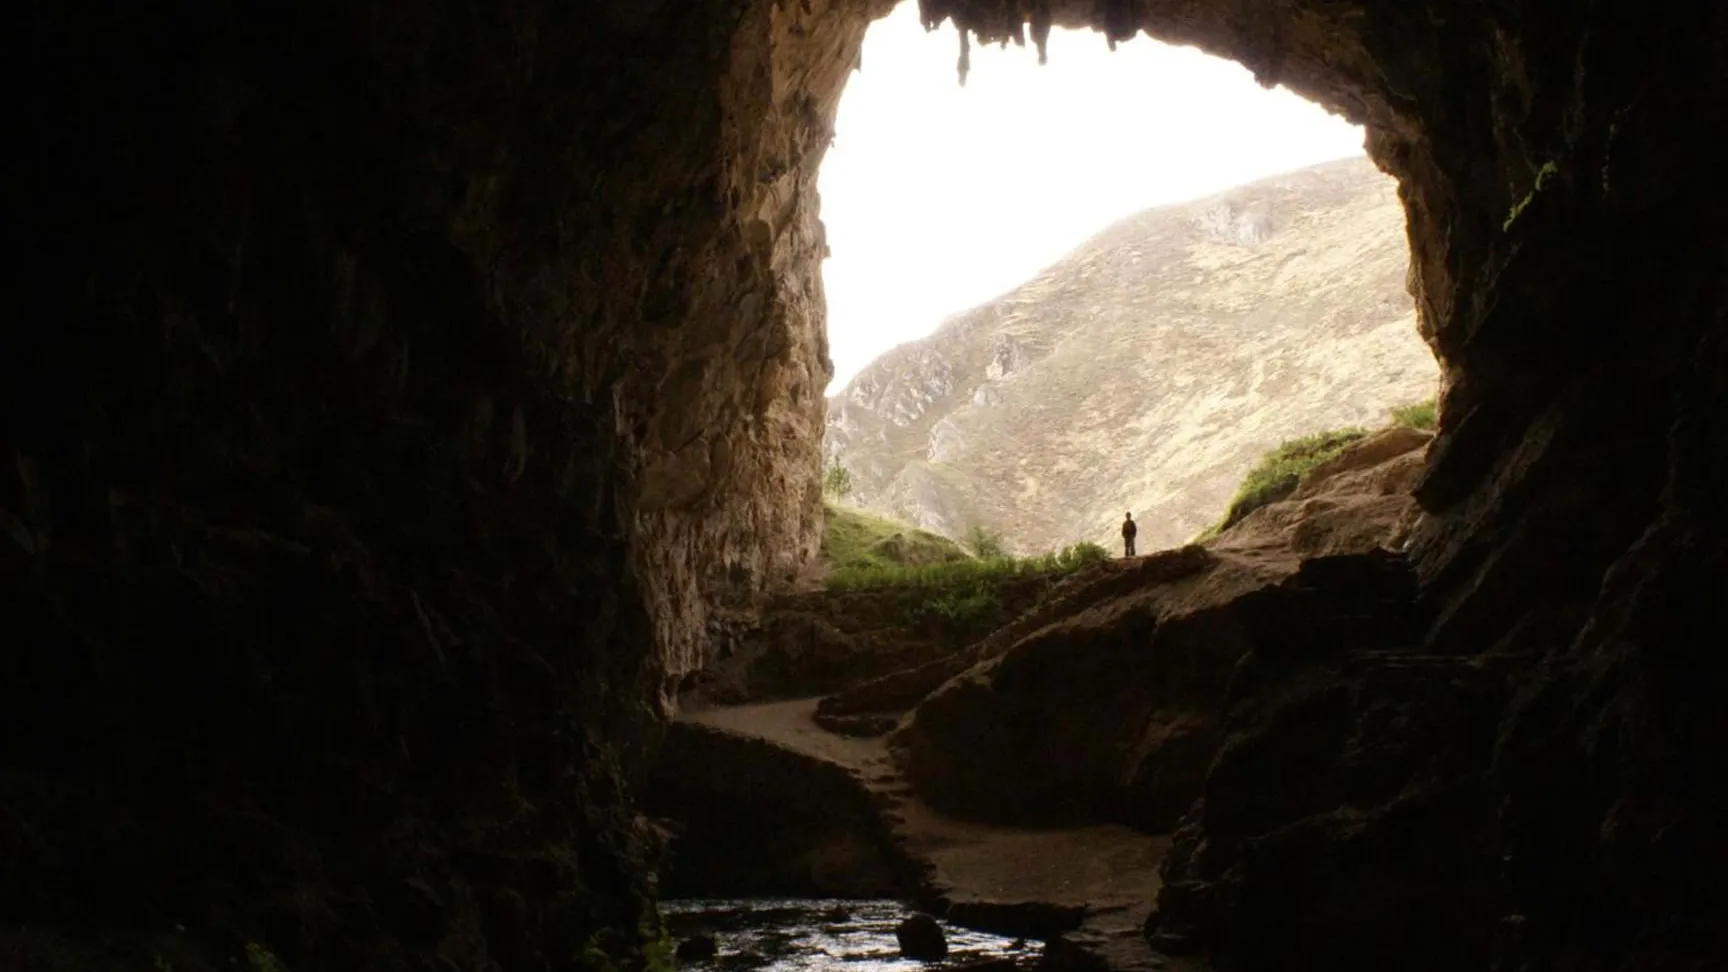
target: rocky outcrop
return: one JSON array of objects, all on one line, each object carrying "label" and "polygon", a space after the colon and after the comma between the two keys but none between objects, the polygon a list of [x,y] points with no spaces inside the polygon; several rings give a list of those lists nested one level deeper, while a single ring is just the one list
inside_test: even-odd
[{"label": "rocky outcrop", "polygon": [[[716,647],[711,664],[685,681],[683,704],[690,706],[760,702],[829,695],[905,670],[949,659],[1041,600],[1057,580],[1048,576],[1031,575],[980,582],[961,579],[947,585],[900,585],[792,592],[774,598]],[[979,598],[976,609],[963,612],[942,609],[959,598]]]},{"label": "rocky outcrop", "polygon": [[1230,961],[1247,968],[1275,968],[1296,954],[1323,967],[1449,969],[1485,967],[1496,937],[1511,929],[1500,924],[1493,843],[1496,826],[1485,769],[1493,761],[1494,723],[1528,661],[1505,657],[1481,660],[1426,656],[1409,652],[1410,631],[1401,637],[1342,640],[1306,638],[1247,655],[1232,680],[1224,744],[1206,780],[1201,800],[1178,833],[1165,869],[1159,909],[1147,926],[1155,947],[1186,952],[1199,943],[1224,943]]},{"label": "rocky outcrop", "polygon": [[800,752],[693,722],[679,721],[670,727],[642,796],[647,811],[676,823],[659,889],[669,897],[752,897],[881,898],[909,893],[912,887],[871,798],[842,766]]},{"label": "rocky outcrop", "polygon": [[946,957],[948,948],[944,934],[938,922],[931,915],[917,914],[904,919],[894,931],[903,957],[924,961],[939,960]]},{"label": "rocky outcrop", "polygon": [[1088,606],[1071,599],[1057,619],[970,654],[975,664],[922,699],[891,740],[909,779],[934,807],[967,818],[1026,824],[1120,821],[1155,833],[1170,830],[1198,795],[1221,742],[1227,692],[1242,657],[1257,649],[1299,653],[1327,645],[1374,645],[1404,630],[1413,607],[1414,581],[1396,550],[1416,509],[1406,488],[1427,435],[1391,429],[1357,444],[1307,477],[1290,499],[1261,509],[1220,537],[1210,550],[1194,547],[1147,557],[1147,568],[1109,582],[1092,576]]},{"label": "rocky outcrop", "polygon": [[1031,633],[1141,587],[1176,580],[1200,571],[1213,562],[1203,547],[1191,546],[1146,557],[1086,568],[1054,584],[1012,620],[958,651],[941,654],[921,664],[855,683],[819,701],[817,719],[831,725],[837,720],[869,716],[886,731],[904,714],[944,684],[982,662],[993,659]]},{"label": "rocky outcrop", "polygon": [[1409,254],[1393,181],[1360,157],[1269,178],[1208,199],[1145,211],[1114,224],[1012,292],[948,320],[928,338],[888,351],[830,400],[825,452],[852,472],[855,501],[955,536],[977,523],[1000,531],[1024,553],[1056,549],[1081,539],[1112,544],[1124,509],[1136,511],[1144,549],[1181,544],[1214,521],[1255,459],[1287,439],[1343,426],[1383,424],[1389,408],[1432,397],[1438,370],[1419,336],[1405,282]]},{"label": "rocky outcrop", "polygon": [[1418,519],[1419,511],[1410,496],[1422,472],[1430,433],[1396,426],[1372,435],[1306,473],[1288,497],[1253,511],[1208,543],[1216,549],[1248,549],[1268,547],[1305,556],[1322,556],[1382,546],[1403,550]]}]

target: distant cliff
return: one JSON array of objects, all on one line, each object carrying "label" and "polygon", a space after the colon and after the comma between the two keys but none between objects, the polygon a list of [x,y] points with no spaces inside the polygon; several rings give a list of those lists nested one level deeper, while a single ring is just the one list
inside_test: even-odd
[{"label": "distant cliff", "polygon": [[1287,438],[1341,425],[1382,425],[1387,408],[1432,396],[1438,369],[1416,328],[1405,281],[1408,252],[1395,182],[1357,158],[1274,177],[1195,202],[1149,210],[1118,222],[1015,291],[947,321],[933,336],[883,354],[829,401],[825,453],[851,470],[854,502],[953,535],[975,523],[1001,530],[1022,553],[1087,539],[1110,543],[1124,511],[1135,510],[1144,551],[1183,542],[1218,518],[1242,475],[1263,452]]}]

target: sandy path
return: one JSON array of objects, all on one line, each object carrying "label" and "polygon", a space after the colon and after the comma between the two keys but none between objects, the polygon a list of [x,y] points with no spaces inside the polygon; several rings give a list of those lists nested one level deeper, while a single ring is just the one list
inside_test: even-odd
[{"label": "sandy path", "polygon": [[884,740],[843,737],[820,728],[812,718],[818,699],[708,709],[681,714],[683,720],[754,738],[847,768],[877,800],[902,852],[923,870],[928,889],[950,906],[953,920],[999,930],[1018,923],[1038,924],[1059,913],[1085,913],[1081,927],[1062,936],[1103,958],[1116,970],[1171,968],[1149,950],[1139,932],[1160,887],[1158,868],[1168,848],[1168,837],[1146,835],[1118,825],[1059,828],[1020,828],[958,820],[935,812],[916,797],[891,761]]}]

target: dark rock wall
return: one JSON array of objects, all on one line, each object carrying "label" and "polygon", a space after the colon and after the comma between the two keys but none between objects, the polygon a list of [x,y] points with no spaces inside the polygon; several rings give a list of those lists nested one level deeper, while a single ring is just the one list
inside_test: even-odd
[{"label": "dark rock wall", "polygon": [[[1495,656],[1503,686],[1458,688],[1456,701],[1422,710],[1467,712],[1477,723],[1446,753],[1441,720],[1416,715],[1422,694],[1385,678],[1334,713],[1361,731],[1374,691],[1396,698],[1385,744],[1362,772],[1398,775],[1421,793],[1425,766],[1485,763],[1477,791],[1455,775],[1457,805],[1412,815],[1361,791],[1337,790],[1333,812],[1368,816],[1326,832],[1312,806],[1259,820],[1258,831],[1232,836],[1212,795],[1195,817],[1195,838],[1230,865],[1169,869],[1167,888],[1211,885],[1225,900],[1210,938],[1227,964],[1259,968],[1278,960],[1247,947],[1268,900],[1335,932],[1329,953],[1349,967],[1392,942],[1410,946],[1435,929],[1382,908],[1353,909],[1309,892],[1338,881],[1485,896],[1487,911],[1457,916],[1453,957],[1511,968],[1684,968],[1728,952],[1721,927],[1724,806],[1722,680],[1710,646],[1728,643],[1720,579],[1728,541],[1717,499],[1728,485],[1723,432],[1728,251],[1723,238],[1728,8],[1698,0],[1654,7],[1625,0],[1592,4],[1152,2],[1035,4],[1031,21],[1095,25],[1122,39],[1140,28],[1241,60],[1265,83],[1281,82],[1370,125],[1370,153],[1402,182],[1413,252],[1411,282],[1425,332],[1447,369],[1440,428],[1418,496],[1427,512],[1410,548],[1424,584],[1419,613],[1431,626],[1416,648],[1444,657]],[[1330,859],[1420,847],[1474,848],[1455,868],[1389,865],[1377,879],[1319,867]],[[950,16],[991,40],[1021,32],[1018,7],[970,0],[922,0],[928,22]],[[1337,757],[1344,737],[1312,739],[1308,758]],[[1255,714],[1244,709],[1234,731],[1250,738]],[[1439,671],[1436,680],[1477,687],[1478,679]],[[1302,843],[1268,841],[1302,826]],[[1301,872],[1281,896],[1261,893]]]},{"label": "dark rock wall", "polygon": [[653,846],[628,796],[668,677],[699,664],[707,604],[751,595],[814,552],[825,358],[812,181],[863,12],[831,31],[806,32],[816,14],[754,4],[169,3],[138,7],[73,0],[6,13],[6,59],[27,79],[12,129],[7,225],[16,275],[0,364],[5,409],[0,526],[0,921],[87,928],[188,926],[194,935],[263,941],[294,968],[563,968],[580,961],[642,962]]},{"label": "dark rock wall", "polygon": [[661,890],[671,897],[888,897],[913,893],[917,880],[895,850],[874,798],[847,769],[761,740],[682,721],[671,724],[641,794],[645,808],[674,829],[661,877]]}]

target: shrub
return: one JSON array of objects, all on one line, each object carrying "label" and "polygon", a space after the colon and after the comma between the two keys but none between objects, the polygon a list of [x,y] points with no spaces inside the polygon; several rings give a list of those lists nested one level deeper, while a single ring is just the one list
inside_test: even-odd
[{"label": "shrub", "polygon": [[866,563],[837,566],[828,574],[828,587],[838,590],[889,587],[936,589],[950,589],[1037,575],[1056,575],[1070,573],[1091,564],[1109,559],[1107,551],[1094,543],[1081,543],[1044,555],[1021,558],[1002,556],[917,565]]},{"label": "shrub", "polygon": [[946,592],[925,601],[923,610],[937,615],[955,625],[968,625],[998,609],[999,603],[995,591],[986,582],[976,582],[968,587]]},{"label": "shrub", "polygon": [[998,558],[1006,555],[1006,548],[1003,535],[980,524],[972,524],[963,535],[962,544],[976,556],[982,558]]},{"label": "shrub", "polygon": [[1431,398],[1425,401],[1394,408],[1390,410],[1393,425],[1421,430],[1433,430],[1437,423],[1437,401]]},{"label": "shrub", "polygon": [[824,475],[823,488],[825,494],[837,498],[846,498],[852,491],[852,479],[848,470],[836,459],[827,469]]}]

